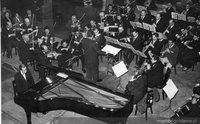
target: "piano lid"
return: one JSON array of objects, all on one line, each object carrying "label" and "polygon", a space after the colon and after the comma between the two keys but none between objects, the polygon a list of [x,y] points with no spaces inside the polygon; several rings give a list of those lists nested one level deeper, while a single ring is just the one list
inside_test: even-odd
[{"label": "piano lid", "polygon": [[98,107],[110,109],[119,109],[124,107],[129,101],[129,99],[124,98],[115,94],[109,92],[98,88],[84,83],[80,81],[72,79],[68,78],[70,79],[64,81],[55,87],[43,94],[39,97],[39,100],[43,100],[57,98],[67,98],[72,100],[76,100],[80,102],[85,102],[83,103],[88,104]]}]

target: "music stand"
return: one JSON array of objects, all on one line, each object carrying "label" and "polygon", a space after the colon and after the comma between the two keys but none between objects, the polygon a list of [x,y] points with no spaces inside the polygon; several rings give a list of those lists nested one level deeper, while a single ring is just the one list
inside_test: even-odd
[{"label": "music stand", "polygon": [[166,93],[169,99],[170,100],[169,105],[166,109],[161,112],[162,113],[169,109],[173,112],[174,112],[171,107],[171,103],[176,94],[177,94],[178,90],[176,86],[170,78],[167,82],[165,87],[163,87],[164,92]]},{"label": "music stand", "polygon": [[128,72],[128,70],[126,66],[122,60],[121,62],[120,62],[112,67],[112,69],[115,75],[118,79],[119,80],[119,84],[117,85],[117,89],[119,85],[121,80],[121,77]]}]

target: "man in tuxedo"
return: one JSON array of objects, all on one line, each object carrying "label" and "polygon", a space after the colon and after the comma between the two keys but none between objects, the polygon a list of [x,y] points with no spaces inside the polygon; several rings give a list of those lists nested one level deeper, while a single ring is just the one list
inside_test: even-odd
[{"label": "man in tuxedo", "polygon": [[165,22],[161,17],[161,15],[159,12],[157,15],[156,13],[156,18],[153,22],[154,27],[155,25],[156,32],[158,32],[163,33],[166,27]]},{"label": "man in tuxedo", "polygon": [[[161,42],[159,41],[159,37],[158,33],[154,33],[152,36],[152,41],[150,41],[144,50],[144,52],[147,57],[147,59],[150,59],[153,55],[154,54],[158,55],[159,56],[160,56],[160,52],[161,52],[163,46],[163,42]],[[146,58],[140,57],[140,59],[138,63],[138,66],[142,67],[141,66],[143,63],[145,59]]]},{"label": "man in tuxedo", "polygon": [[147,79],[146,75],[142,74],[141,75],[138,67],[134,67],[133,72],[134,73],[131,79],[126,86],[126,88],[124,92],[126,94],[130,95],[134,95],[134,104],[136,104],[144,97],[147,92]]},{"label": "man in tuxedo", "polygon": [[168,26],[163,33],[165,34],[168,39],[170,38],[171,39],[175,38],[176,33],[179,31],[179,27],[178,29],[177,25],[175,25],[175,23],[173,19],[169,20],[169,25]]},{"label": "man in tuxedo", "polygon": [[30,20],[31,25],[34,25],[34,23],[36,20],[35,13],[34,15],[30,9],[27,9],[27,12],[25,16],[24,15],[24,19],[27,18]]},{"label": "man in tuxedo", "polygon": [[16,90],[17,94],[21,93],[25,91],[33,85],[35,84],[34,81],[34,80],[31,73],[30,72],[24,64],[20,64],[19,69],[19,70],[15,75],[14,77],[16,86]]},{"label": "man in tuxedo", "polygon": [[[51,63],[49,58],[48,57],[48,53],[47,55],[48,51],[49,51],[47,46],[46,45],[42,45],[41,48],[42,49],[39,49],[36,51],[37,55],[37,62],[36,60],[37,64],[41,64],[46,66],[51,67]],[[45,73],[45,69],[39,66],[38,65],[39,77],[43,80],[45,80],[45,76],[46,78]]]},{"label": "man in tuxedo", "polygon": [[19,48],[19,58],[23,65],[24,64],[26,67],[27,65],[27,60],[30,59],[35,59],[33,52],[34,48],[28,43],[29,41],[29,36],[26,34],[25,33],[22,37],[22,40],[20,40],[18,48]]},{"label": "man in tuxedo", "polygon": [[171,4],[169,1],[168,6],[164,11],[165,12],[163,16],[163,17],[166,21],[170,21],[168,20],[173,19],[171,17],[171,13],[174,12],[174,8],[172,6],[172,2]]},{"label": "man in tuxedo", "polygon": [[84,38],[82,41],[82,46],[84,51],[85,57],[85,61],[86,73],[86,77],[92,80],[97,81],[102,81],[99,79],[98,70],[99,63],[98,54],[100,54],[105,55],[106,53],[100,50],[98,47],[97,43],[93,40],[94,34],[95,33],[91,30],[90,29],[87,33],[88,38]]},{"label": "man in tuxedo", "polygon": [[[130,43],[134,49],[139,50],[137,51],[142,51],[142,39],[141,34],[140,36],[137,30],[134,30],[132,33],[133,37],[130,42]],[[133,54],[132,50],[128,50],[128,56],[127,54],[128,60],[127,58],[127,63],[129,66],[132,61],[134,57],[134,52]]]}]

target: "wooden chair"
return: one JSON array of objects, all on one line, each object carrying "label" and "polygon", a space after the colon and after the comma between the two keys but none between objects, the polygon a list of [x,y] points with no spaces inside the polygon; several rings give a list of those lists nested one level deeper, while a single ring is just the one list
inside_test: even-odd
[{"label": "wooden chair", "polygon": [[[152,110],[153,102],[153,90],[151,90],[147,92],[146,103],[145,101],[146,105],[145,115],[145,119],[147,122],[147,117],[148,109],[150,109],[152,115],[153,113],[153,108]],[[137,103],[136,105],[135,116],[137,113],[138,107]]]}]

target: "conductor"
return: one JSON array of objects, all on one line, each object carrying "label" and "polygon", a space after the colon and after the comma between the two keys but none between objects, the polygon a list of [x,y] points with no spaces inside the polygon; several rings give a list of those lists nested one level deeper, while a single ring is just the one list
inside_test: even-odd
[{"label": "conductor", "polygon": [[98,48],[98,44],[95,41],[94,39],[93,41],[94,33],[92,30],[89,30],[87,33],[87,38],[84,38],[82,41],[82,47],[84,51],[85,57],[86,74],[86,77],[90,79],[98,82],[102,81],[103,80],[99,79],[99,73],[98,75],[99,71],[98,72],[99,61],[98,56],[99,54],[104,55],[107,53],[102,51]]}]

